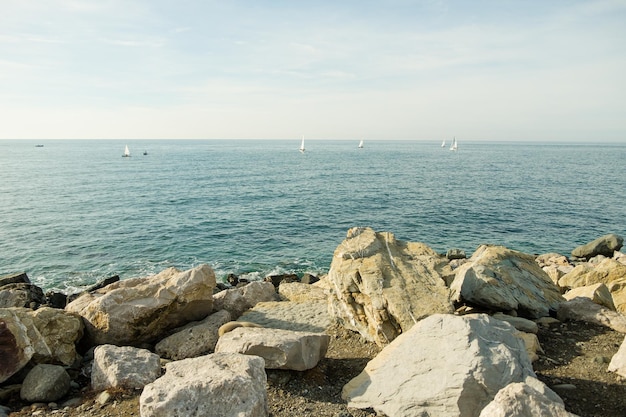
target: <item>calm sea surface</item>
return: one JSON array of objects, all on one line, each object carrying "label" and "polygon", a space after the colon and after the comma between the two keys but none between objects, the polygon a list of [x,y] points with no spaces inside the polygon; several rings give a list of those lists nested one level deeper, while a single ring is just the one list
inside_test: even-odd
[{"label": "calm sea surface", "polygon": [[[254,279],[274,273],[326,273],[335,250],[351,226],[370,226],[376,230],[393,232],[398,239],[424,242],[439,252],[458,247],[471,254],[480,243],[498,244],[529,253],[559,252],[567,255],[575,247],[610,232],[626,236],[626,144],[564,144],[461,142],[457,153],[441,148],[439,142],[366,141],[364,149],[357,149],[357,141],[308,141],[305,154],[298,153],[299,141],[106,141],[4,141],[0,142],[0,274],[26,271],[33,282],[45,288],[68,292],[117,273],[123,278],[150,275],[172,265],[184,269],[203,263],[211,264],[220,279],[233,272]],[[126,143],[133,156],[121,158]]]}]

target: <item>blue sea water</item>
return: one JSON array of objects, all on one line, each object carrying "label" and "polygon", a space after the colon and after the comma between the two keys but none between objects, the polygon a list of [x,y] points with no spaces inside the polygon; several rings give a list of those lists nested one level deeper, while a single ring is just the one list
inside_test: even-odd
[{"label": "blue sea water", "polygon": [[[352,226],[365,226],[394,233],[398,239],[423,242],[440,252],[459,247],[470,254],[482,243],[498,244],[529,253],[558,252],[567,255],[575,247],[607,233],[626,234],[626,207],[623,181],[626,173],[626,144],[502,143],[460,141],[458,152],[452,152],[433,141],[366,141],[364,149],[357,149],[357,141],[307,141],[307,152],[298,153],[299,141],[242,140],[238,141],[128,140],[49,140],[43,141],[1,140],[0,149],[0,274],[24,271],[41,287],[69,292],[117,273],[122,279],[152,274],[171,266],[183,269],[207,262],[223,280],[229,272],[255,279],[276,273],[326,273],[334,251]],[[126,143],[131,151],[131,158],[121,158]]]}]

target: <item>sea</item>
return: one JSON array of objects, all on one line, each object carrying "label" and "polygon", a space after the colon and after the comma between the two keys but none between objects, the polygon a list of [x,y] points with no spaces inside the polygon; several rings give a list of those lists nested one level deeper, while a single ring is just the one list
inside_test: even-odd
[{"label": "sea", "polygon": [[[328,271],[335,250],[350,228],[368,226],[375,230],[392,232],[398,240],[423,242],[441,254],[452,248],[462,249],[470,256],[481,243],[495,244],[531,254],[554,252],[569,255],[572,249],[610,232],[626,236],[626,143],[471,142],[460,139],[457,152],[441,146],[441,141],[366,140],[363,149],[357,148],[358,140],[307,140],[305,153],[299,152],[300,140],[0,140],[0,275],[26,271],[31,281],[44,289],[71,293],[115,274],[122,279],[152,275],[172,266],[184,270],[207,262],[215,271],[219,282],[231,274],[253,280],[284,273],[321,275]],[[132,156],[121,157],[127,144]]]}]

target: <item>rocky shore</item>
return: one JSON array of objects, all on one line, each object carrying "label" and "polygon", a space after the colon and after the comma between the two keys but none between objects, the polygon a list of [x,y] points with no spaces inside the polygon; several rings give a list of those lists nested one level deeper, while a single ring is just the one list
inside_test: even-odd
[{"label": "rocky shore", "polygon": [[468,258],[458,249],[440,255],[423,243],[398,241],[392,233],[353,227],[335,251],[327,276],[318,277],[275,276],[247,284],[229,276],[229,284],[217,283],[212,269],[206,264],[183,272],[171,268],[153,276],[122,280],[114,277],[77,295],[45,294],[22,273],[0,277],[0,416],[52,415],[59,416],[274,416],[308,415],[342,417],[435,415],[440,416],[625,416],[626,410],[626,257],[620,251],[624,239],[615,235],[605,235],[565,256],[557,254],[530,255],[499,246],[482,245]]}]

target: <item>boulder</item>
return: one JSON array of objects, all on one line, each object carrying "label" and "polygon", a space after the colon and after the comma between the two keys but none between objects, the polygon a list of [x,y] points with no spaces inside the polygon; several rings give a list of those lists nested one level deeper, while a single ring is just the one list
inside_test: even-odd
[{"label": "boulder", "polygon": [[537,334],[538,332],[538,325],[533,321],[519,317],[512,316],[498,312],[498,313],[493,314],[493,318],[505,321],[511,324],[518,330],[523,332]]},{"label": "boulder", "polygon": [[113,388],[141,389],[147,384],[151,383],[161,376],[161,369],[159,356],[145,349],[136,348],[127,346],[121,347],[110,345],[101,345],[95,348],[91,376],[91,385],[93,390],[100,391]]},{"label": "boulder", "polygon": [[330,339],[329,335],[321,333],[315,333],[299,332],[277,329],[246,327],[239,327],[221,336],[214,351],[222,353],[238,353],[262,357],[265,361],[265,369],[285,369],[302,371],[313,368],[325,356]]},{"label": "boulder", "polygon": [[595,303],[588,298],[584,297],[578,297],[561,304],[557,312],[557,318],[562,321],[571,320],[588,322],[608,327],[621,333],[626,333],[626,316]]},{"label": "boulder", "polygon": [[342,391],[342,398],[348,402],[348,407],[363,408],[372,408],[390,417],[405,416],[477,416],[486,405],[491,402],[499,391],[510,383],[522,382],[529,376],[535,377],[531,363],[522,340],[514,335],[516,331],[512,325],[483,314],[460,316],[445,314],[437,314],[422,320],[412,328],[398,337],[369,362],[362,373],[345,385]]},{"label": "boulder", "polygon": [[623,244],[623,238],[615,234],[607,234],[593,241],[575,248],[571,253],[572,257],[589,259],[597,255],[603,255],[608,257],[612,257],[615,251],[619,251]]},{"label": "boulder", "polygon": [[454,280],[450,286],[456,301],[463,301],[497,311],[515,311],[521,316],[533,319],[549,315],[551,310],[556,311],[560,302],[564,301],[558,288],[536,262],[533,256],[509,249],[503,246],[481,245],[472,256],[469,262],[459,267],[456,272]]},{"label": "boulder", "polygon": [[611,293],[605,284],[601,283],[597,283],[587,286],[574,288],[563,295],[566,300],[571,300],[578,297],[584,297],[589,299],[595,303],[608,308],[612,310],[616,310]]},{"label": "boulder", "polygon": [[296,282],[286,283],[288,282],[284,282],[279,285],[278,292],[279,296],[282,300],[295,301],[326,301],[328,298],[328,294],[322,287],[313,285]]},{"label": "boulder", "polygon": [[624,378],[626,378],[626,336],[616,354],[612,358],[609,364],[608,371],[617,373],[619,375]]},{"label": "boulder", "polygon": [[481,412],[479,417],[534,417],[538,416],[551,417],[576,417],[576,415],[566,411],[563,401],[558,395],[548,388],[541,382],[535,378],[529,377],[523,382],[518,382],[509,384],[498,392],[494,398]]},{"label": "boulder", "polygon": [[167,363],[165,375],[145,387],[140,397],[140,413],[142,417],[202,416],[268,417],[266,385],[267,380],[264,365],[264,361],[261,357],[236,354],[215,353],[209,355]]},{"label": "boulder", "polygon": [[221,310],[212,314],[200,322],[193,322],[177,330],[171,335],[158,342],[155,347],[155,352],[161,357],[174,360],[178,360],[206,355],[214,352],[216,344],[218,340],[218,328],[231,320],[231,314],[226,310]]},{"label": "boulder", "polygon": [[23,368],[29,362],[35,351],[33,347],[26,327],[15,313],[10,309],[0,309],[0,384]]},{"label": "boulder", "polygon": [[236,319],[245,311],[255,306],[258,302],[274,301],[278,299],[274,285],[270,282],[258,281],[254,281],[244,286],[225,290],[218,293],[213,296],[214,310],[227,310],[231,315],[232,319]]},{"label": "boulder", "polygon": [[88,342],[92,345],[109,344],[139,346],[144,343],[151,343],[159,338],[166,331],[180,326],[189,322],[204,319],[213,309],[213,289],[216,284],[214,272],[208,265],[201,265],[192,269],[182,272],[172,268],[167,269],[156,275],[144,278],[137,278],[119,281],[93,292],[81,296],[66,306],[67,311],[75,312],[83,317],[86,327]]},{"label": "boulder", "polygon": [[0,287],[3,287],[5,285],[15,283],[30,283],[30,281],[26,273],[24,272],[18,272],[20,273],[16,273],[4,275],[0,276]]},{"label": "boulder", "polygon": [[34,309],[38,308],[41,305],[47,303],[42,288],[30,283],[17,283],[11,283],[0,287],[0,308],[23,307]]},{"label": "boulder", "polygon": [[567,258],[561,254],[550,252],[552,253],[547,253],[538,255],[535,259],[539,266],[543,268],[548,266],[567,267],[571,266],[571,265]]},{"label": "boulder", "polygon": [[450,313],[454,311],[451,295],[442,277],[446,270],[450,269],[447,260],[423,243],[405,242],[396,240],[393,234],[388,232],[376,232],[370,228],[353,228],[348,231],[346,239],[336,248],[327,278],[331,285],[331,294],[329,298],[329,309],[332,316],[347,328],[358,332],[365,338],[382,346],[396,338],[399,334],[408,330],[420,319],[436,313]]},{"label": "boulder", "polygon": [[66,370],[61,365],[43,364],[38,364],[25,376],[20,392],[21,399],[28,402],[52,402],[57,400],[66,395],[70,388],[71,379]]},{"label": "boulder", "polygon": [[328,305],[326,301],[312,301],[297,301],[263,302],[259,303],[242,315],[238,320],[255,323],[263,327],[297,331],[320,333],[324,332],[332,323],[331,318],[328,312]]}]

